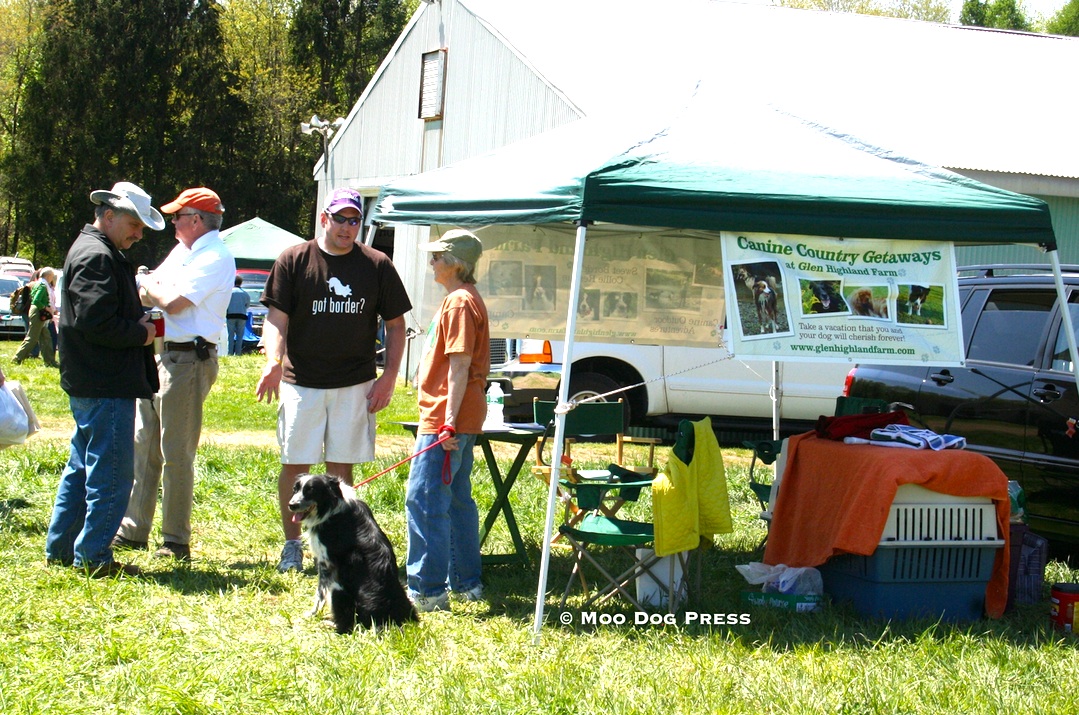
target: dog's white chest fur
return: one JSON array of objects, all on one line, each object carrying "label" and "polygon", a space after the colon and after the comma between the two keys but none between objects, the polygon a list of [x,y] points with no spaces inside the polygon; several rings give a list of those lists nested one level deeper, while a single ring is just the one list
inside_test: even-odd
[{"label": "dog's white chest fur", "polygon": [[344,500],[328,513],[324,515],[320,514],[318,520],[308,528],[309,540],[312,554],[317,561],[329,561],[329,556],[325,546],[319,538],[317,525],[337,513],[350,507],[350,503],[356,501],[356,493],[354,488],[345,484],[341,484],[340,487]]}]

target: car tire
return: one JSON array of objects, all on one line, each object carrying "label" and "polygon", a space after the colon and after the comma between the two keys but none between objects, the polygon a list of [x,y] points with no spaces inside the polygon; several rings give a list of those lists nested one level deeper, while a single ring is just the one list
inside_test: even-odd
[{"label": "car tire", "polygon": [[[620,389],[624,386],[608,376],[598,373],[589,373],[571,374],[569,397],[569,401],[576,401],[609,393]],[[632,415],[626,393],[619,393],[605,398],[601,401],[616,401],[621,398],[623,400],[624,420],[626,426],[630,426]]]}]

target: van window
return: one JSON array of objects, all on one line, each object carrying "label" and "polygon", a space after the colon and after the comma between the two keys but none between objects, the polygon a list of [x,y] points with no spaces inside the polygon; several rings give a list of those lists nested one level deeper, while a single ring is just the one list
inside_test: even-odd
[{"label": "van window", "polygon": [[[1051,370],[1073,372],[1073,366],[1070,358],[1063,320],[1061,320],[1058,329],[1053,351],[1053,357],[1051,365]],[[1079,292],[1072,292],[1069,298],[1069,310],[1074,328],[1079,329]]]},{"label": "van window", "polygon": [[974,328],[967,354],[968,359],[1021,366],[1033,366],[1055,301],[1055,292],[1045,290],[994,290],[989,296]]}]

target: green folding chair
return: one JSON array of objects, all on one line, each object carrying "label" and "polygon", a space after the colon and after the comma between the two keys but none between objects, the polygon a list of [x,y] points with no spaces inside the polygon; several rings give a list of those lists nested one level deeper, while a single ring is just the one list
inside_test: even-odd
[{"label": "green folding chair", "polygon": [[759,516],[766,526],[766,532],[758,547],[762,547],[766,542],[772,519],[772,514],[770,502],[773,478],[766,482],[760,479],[760,473],[764,471],[764,467],[769,467],[773,465],[781,452],[784,440],[761,440],[759,441],[746,441],[742,444],[753,452],[749,472],[749,487],[758,501],[761,509]]},{"label": "green folding chair", "polygon": [[[635,501],[643,489],[651,487],[651,480],[634,480],[636,475],[611,464],[612,479],[608,482],[586,481],[566,484],[566,488],[574,492],[577,503],[583,514],[576,524],[562,524],[558,530],[574,550],[574,564],[559,607],[564,607],[575,581],[580,580],[584,594],[590,593],[582,607],[586,609],[599,605],[619,594],[639,610],[646,610],[633,591],[638,578],[651,578],[660,589],[666,589],[669,611],[676,612],[682,600],[682,587],[671,574],[660,573],[661,559],[650,548],[655,540],[653,523],[610,516],[601,511],[609,492],[616,492],[622,501]],[[628,567],[616,574],[599,560],[597,551],[602,548],[614,550],[628,558]],[[594,590],[590,589],[585,573],[586,564],[598,574]],[[678,555],[684,573],[688,573],[684,555]],[[639,558],[639,549],[649,549]],[[674,561],[668,561],[670,570],[674,570]]]},{"label": "green folding chair", "polygon": [[[572,525],[583,519],[587,510],[577,505],[573,492],[566,488],[567,484],[585,481],[609,482],[613,478],[610,469],[579,469],[572,463],[573,444],[613,440],[615,444],[614,465],[625,471],[633,472],[635,479],[644,480],[654,478],[658,471],[655,462],[655,446],[661,443],[661,439],[625,436],[625,409],[620,399],[616,402],[594,402],[580,404],[566,414],[565,437],[558,495],[566,510],[565,521]],[[549,437],[553,434],[553,425],[555,402],[536,400],[534,402],[534,418],[537,424],[547,425],[548,429],[536,445],[536,463],[532,473],[549,485],[551,466],[545,454]],[[607,492],[599,509],[607,516],[614,516],[623,504],[629,491],[616,490]],[[647,460],[645,464],[635,465],[626,464],[626,444],[635,444],[647,447]]]}]

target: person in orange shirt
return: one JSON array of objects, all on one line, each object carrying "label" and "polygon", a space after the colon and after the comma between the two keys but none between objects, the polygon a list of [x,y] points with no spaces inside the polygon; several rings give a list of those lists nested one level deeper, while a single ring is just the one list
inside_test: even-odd
[{"label": "person in orange shirt", "polygon": [[[482,598],[478,508],[471,494],[472,453],[486,415],[485,385],[490,363],[488,314],[483,300],[476,288],[474,270],[483,250],[480,242],[472,233],[457,229],[419,248],[432,254],[430,261],[435,281],[448,291],[432,324],[418,378],[420,421],[406,495],[408,538],[406,566],[408,595],[420,612],[450,609],[448,588],[465,600],[477,601]],[[447,441],[423,452],[445,436]]]}]

